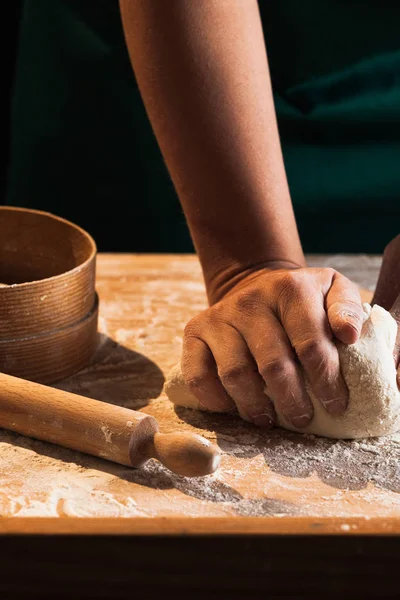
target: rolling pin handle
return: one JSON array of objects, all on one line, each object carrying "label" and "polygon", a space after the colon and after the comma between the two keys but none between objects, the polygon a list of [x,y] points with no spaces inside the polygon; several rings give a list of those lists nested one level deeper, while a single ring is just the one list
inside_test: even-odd
[{"label": "rolling pin handle", "polygon": [[175,432],[167,434],[159,433],[156,420],[151,416],[139,423],[132,434],[129,447],[129,455],[133,467],[140,467],[152,458],[156,459],[167,468],[178,475],[190,477],[204,476],[212,473],[218,468],[220,461],[220,452],[218,447],[199,435],[188,432]]}]

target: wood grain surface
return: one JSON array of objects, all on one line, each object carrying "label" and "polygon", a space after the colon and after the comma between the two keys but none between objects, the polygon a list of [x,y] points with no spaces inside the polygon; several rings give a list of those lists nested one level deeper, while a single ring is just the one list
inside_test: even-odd
[{"label": "wood grain surface", "polygon": [[[188,518],[188,527],[198,518],[274,517],[286,532],[285,518],[294,517],[301,521],[300,531],[316,518],[326,522],[335,517],[343,520],[344,532],[361,530],[360,520],[353,526],[351,519],[394,519],[392,529],[399,527],[400,505],[397,487],[386,480],[375,485],[376,469],[369,478],[369,462],[381,448],[353,446],[351,441],[342,446],[333,440],[319,440],[279,430],[267,434],[238,418],[221,415],[209,415],[174,407],[161,392],[165,375],[180,356],[183,330],[187,321],[206,305],[199,264],[194,256],[167,256],[99,255],[98,261],[97,287],[100,299],[100,327],[103,333],[92,363],[79,373],[57,385],[63,389],[155,416],[163,433],[179,430],[196,432],[219,445],[223,453],[220,469],[214,475],[194,481],[173,475],[155,461],[135,470],[7,432],[0,433],[0,507],[3,517],[10,517],[18,522],[21,517],[66,517],[81,516],[82,533],[91,517],[122,517],[140,520],[142,528],[154,518]],[[373,288],[380,262],[379,257],[340,257],[314,257],[311,264],[336,265],[365,288]],[[349,464],[363,462],[367,465],[352,476]],[[392,443],[392,454],[400,451],[400,446]],[[350,455],[347,463],[342,460],[343,454]]]},{"label": "wood grain surface", "polygon": [[[64,389],[156,416],[162,431],[194,431],[218,443],[223,453],[220,470],[214,475],[195,482],[171,475],[155,463],[134,471],[94,458],[5,432],[0,434],[0,529],[4,559],[0,569],[0,591],[7,600],[29,590],[31,597],[57,597],[114,598],[141,597],[173,593],[182,596],[217,598],[297,597],[360,594],[367,597],[388,597],[397,594],[396,555],[399,551],[400,511],[397,461],[400,445],[396,440],[356,445],[311,439],[278,430],[268,438],[252,426],[232,417],[203,415],[173,408],[161,393],[165,374],[180,356],[182,331],[187,320],[207,305],[198,262],[194,256],[99,255],[98,260],[97,287],[100,298],[100,325],[102,336],[92,365],[58,385]],[[362,256],[310,257],[310,264],[336,267],[366,289],[373,290],[381,258]],[[17,576],[21,559],[26,566],[24,579]]]},{"label": "wood grain surface", "polygon": [[6,206],[0,206],[0,321],[0,372],[43,383],[53,383],[74,373],[86,366],[96,348],[98,304],[95,290],[96,246],[90,235],[74,224],[45,212]]}]

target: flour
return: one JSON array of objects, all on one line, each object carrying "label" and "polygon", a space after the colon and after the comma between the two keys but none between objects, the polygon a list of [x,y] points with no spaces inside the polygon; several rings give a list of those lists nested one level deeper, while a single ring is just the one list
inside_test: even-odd
[{"label": "flour", "polygon": [[[323,407],[313,393],[311,387],[307,384],[307,391],[314,404],[314,419],[304,431],[328,437],[348,439],[372,437],[390,434],[400,430],[400,394],[396,379],[397,375],[393,356],[397,330],[396,322],[386,310],[376,305],[372,307],[365,302],[364,307],[364,322],[360,337],[355,344],[347,345],[337,342],[342,374],[349,389],[349,406],[344,416],[332,416]],[[280,424],[287,429],[294,429],[280,414]]]},{"label": "flour", "polygon": [[[247,423],[228,415],[222,417],[210,415],[207,419],[208,427],[219,430],[217,437],[219,445],[224,453],[220,468],[214,475],[198,479],[187,479],[174,474],[155,461],[151,461],[140,470],[131,471],[130,480],[160,490],[175,490],[202,503],[214,504],[219,514],[234,514],[240,516],[290,515],[295,516],[338,516],[345,515],[367,517],[373,503],[378,503],[381,516],[400,512],[400,435],[395,435],[369,439],[361,442],[357,440],[336,440],[275,429],[266,436]],[[201,413],[181,408],[183,419],[190,418],[191,425],[196,426]],[[246,481],[252,482],[255,473],[259,473],[256,492],[246,485]],[[310,487],[316,490],[315,502],[310,502]],[[236,436],[226,435],[225,430],[230,432],[236,427]],[[325,485],[325,494],[320,491],[319,482]]]},{"label": "flour", "polygon": [[106,443],[112,444],[112,433],[107,426],[103,425],[102,427],[101,425],[101,431],[103,432],[105,439]]},{"label": "flour", "polygon": [[[366,506],[377,505],[381,516],[400,513],[400,435],[363,440],[334,440],[275,429],[267,437],[250,425],[234,417],[207,416],[208,428],[218,429],[217,440],[223,452],[221,467],[214,475],[197,479],[189,479],[175,475],[156,461],[150,461],[140,469],[131,469],[0,430],[0,516],[30,516],[53,517],[61,516],[100,517],[145,517],[174,515],[198,516],[202,515],[277,516],[350,516],[366,516]],[[324,492],[318,491],[318,500],[310,503],[309,482],[316,479],[327,486]],[[181,408],[183,417],[189,416],[201,422],[202,414]],[[257,494],[245,482],[253,480],[254,474],[259,472]]]},{"label": "flour", "polygon": [[[342,374],[349,389],[349,405],[345,414],[341,416],[330,415],[314,395],[306,379],[306,387],[314,406],[314,417],[310,425],[300,431],[333,438],[348,439],[373,437],[394,433],[400,429],[400,393],[397,386],[396,375],[393,353],[397,330],[396,322],[387,311],[376,305],[372,309],[369,304],[364,303],[364,323],[359,340],[354,345],[347,345],[337,342]],[[165,391],[170,400],[178,405],[193,408],[199,407],[197,399],[185,388],[179,365],[171,371],[165,386]],[[286,429],[296,430],[283,416],[277,408],[278,424]],[[273,396],[266,390],[273,402]]]},{"label": "flour", "polygon": [[[174,475],[156,461],[150,461],[140,469],[136,470],[0,430],[0,516],[31,517],[79,516],[86,517],[217,517],[237,515],[248,516],[341,516],[345,525],[353,517],[400,517],[400,436],[396,435],[357,441],[335,440],[290,432],[277,428],[266,435],[255,427],[234,416],[203,413],[172,406],[164,397],[159,397],[163,379],[161,368],[167,371],[181,350],[179,332],[195,312],[204,308],[203,288],[185,293],[195,271],[200,282],[201,273],[197,262],[175,261],[176,281],[161,279],[159,270],[154,273],[160,291],[152,290],[149,311],[155,312],[154,328],[152,312],[142,315],[147,289],[138,275],[138,266],[128,257],[133,301],[125,307],[121,318],[114,318],[107,296],[116,299],[122,292],[116,289],[111,296],[109,280],[97,279],[104,312],[108,312],[108,319],[100,318],[101,329],[114,340],[104,335],[91,365],[57,386],[72,392],[135,409],[141,409],[157,418],[161,430],[167,433],[176,429],[194,431],[219,444],[223,452],[220,468],[214,475],[198,479],[188,479]],[[128,328],[121,335],[134,348],[143,343],[143,356],[115,342],[116,330]],[[168,298],[162,300],[165,289],[183,290],[176,307]],[[380,262],[376,259],[370,280],[377,274]],[[354,268],[354,279],[361,277],[359,269]],[[114,274],[115,265],[110,263],[109,271]],[[108,259],[101,257],[103,268]],[[163,274],[171,272],[163,267]]]},{"label": "flour", "polygon": [[[103,489],[115,478],[115,474],[90,468],[90,462],[95,463],[95,459],[83,457],[89,466],[65,460],[69,454],[80,460],[82,455],[7,432],[0,432],[0,514],[18,516],[100,516],[120,517],[147,516],[138,507],[134,499],[129,496],[122,498]],[[43,451],[43,447],[49,450],[49,454],[38,454],[35,449]]]}]

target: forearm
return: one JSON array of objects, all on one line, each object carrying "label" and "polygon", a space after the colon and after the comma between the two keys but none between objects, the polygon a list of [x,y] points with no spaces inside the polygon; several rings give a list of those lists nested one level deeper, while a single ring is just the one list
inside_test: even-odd
[{"label": "forearm", "polygon": [[137,81],[156,136],[185,213],[202,266],[210,298],[215,299],[214,289],[242,270],[267,261],[285,261],[297,264],[305,264],[295,224],[279,141],[261,25],[256,0],[199,0],[195,2],[180,0],[120,0],[126,39]]}]

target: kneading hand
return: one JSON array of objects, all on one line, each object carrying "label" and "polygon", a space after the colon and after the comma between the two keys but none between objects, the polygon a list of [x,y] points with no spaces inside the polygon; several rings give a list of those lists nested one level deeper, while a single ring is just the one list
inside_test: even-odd
[{"label": "kneading hand", "polygon": [[264,265],[257,270],[243,276],[221,300],[191,320],[185,330],[182,363],[182,372],[186,384],[205,409],[223,412],[236,407],[243,418],[263,427],[270,428],[276,419],[274,405],[264,392],[265,386],[275,405],[296,428],[305,427],[313,419],[313,408],[305,388],[305,383],[299,367],[301,363],[315,394],[329,413],[339,415],[347,409],[348,391],[340,372],[338,352],[334,342],[334,337],[346,344],[354,343],[358,339],[363,321],[362,304],[357,286],[332,268],[276,268],[270,269]]},{"label": "kneading hand", "polygon": [[398,371],[397,379],[400,388],[400,289],[400,234],[386,246],[374,296],[372,303],[377,304],[389,311],[398,324],[398,330],[394,358]]}]

